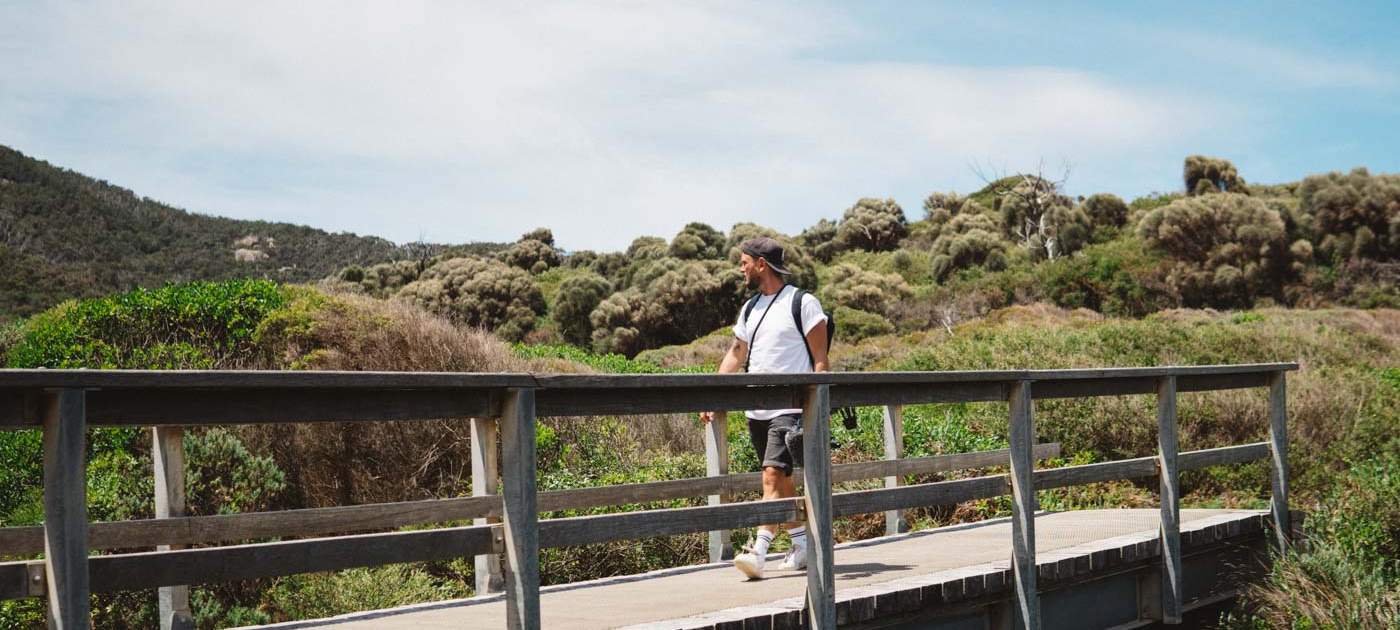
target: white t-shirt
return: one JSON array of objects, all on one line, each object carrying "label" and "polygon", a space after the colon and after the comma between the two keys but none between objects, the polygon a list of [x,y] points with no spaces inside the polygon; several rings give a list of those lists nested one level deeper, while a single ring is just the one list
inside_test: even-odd
[{"label": "white t-shirt", "polygon": [[[798,291],[795,287],[788,285],[772,296],[764,295],[759,297],[746,321],[742,306],[733,329],[736,337],[749,345],[749,373],[806,373],[812,371],[805,343],[805,335],[818,325],[825,325],[827,318],[817,298],[809,293],[804,294],[802,305],[802,323],[806,330],[799,332],[792,316],[792,300]],[[778,410],[751,410],[746,413],[749,418],[761,420],[770,419],[781,415],[801,413],[801,409],[782,409]]]}]

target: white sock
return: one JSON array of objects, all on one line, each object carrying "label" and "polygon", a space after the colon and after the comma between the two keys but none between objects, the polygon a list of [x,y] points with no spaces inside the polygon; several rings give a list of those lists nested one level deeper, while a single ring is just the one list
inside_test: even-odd
[{"label": "white sock", "polygon": [[792,545],[794,549],[805,549],[807,542],[805,525],[788,530],[792,541]]},{"label": "white sock", "polygon": [[770,545],[774,536],[772,532],[765,530],[758,530],[756,538],[752,548],[755,555],[760,559],[764,558],[767,554]]}]

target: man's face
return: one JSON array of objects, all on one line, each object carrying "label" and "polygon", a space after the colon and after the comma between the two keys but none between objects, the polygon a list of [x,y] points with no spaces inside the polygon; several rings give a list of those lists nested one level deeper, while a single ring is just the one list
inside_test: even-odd
[{"label": "man's face", "polygon": [[763,272],[767,269],[766,262],[761,258],[757,258],[747,254],[741,254],[740,268],[745,280],[747,287],[754,290],[758,288]]}]

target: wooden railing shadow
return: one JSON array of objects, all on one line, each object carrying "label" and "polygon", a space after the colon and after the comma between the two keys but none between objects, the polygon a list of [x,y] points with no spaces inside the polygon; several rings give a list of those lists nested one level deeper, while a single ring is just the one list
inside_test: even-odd
[{"label": "wooden railing shadow", "polygon": [[[703,375],[574,375],[312,372],[181,372],[57,370],[0,370],[0,429],[42,428],[44,444],[44,526],[0,528],[0,556],[44,555],[43,559],[0,563],[0,599],[45,596],[52,628],[87,628],[89,592],[159,588],[162,626],[188,624],[187,585],[396,563],[476,557],[478,592],[504,590],[509,628],[539,628],[539,549],[665,535],[710,531],[712,560],[726,558],[729,529],[804,520],[810,533],[807,622],[814,628],[835,627],[832,520],[841,516],[885,512],[888,534],[904,531],[902,510],[1012,495],[1012,561],[1017,619],[1039,628],[1034,529],[1035,490],[1157,476],[1161,487],[1162,621],[1180,622],[1182,599],[1178,477],[1181,471],[1271,458],[1272,514],[1280,546],[1288,533],[1285,375],[1295,364],[1015,371]],[[455,417],[472,419],[473,497],[216,516],[184,516],[180,433],[184,425],[336,421],[376,421]],[[726,436],[719,421],[707,426],[707,477],[545,492],[536,491],[535,425],[537,417],[671,413],[724,409],[798,407],[805,411],[803,494],[798,498],[724,503],[722,497],[757,489],[758,473],[729,473]],[[1059,455],[1059,444],[1034,444],[1033,399],[1153,394],[1157,396],[1158,456],[1035,471],[1035,460]],[[157,488],[156,519],[102,523],[87,522],[83,435],[88,426],[152,426]],[[1009,449],[915,458],[902,458],[902,406],[925,402],[1009,402]],[[1177,448],[1176,396],[1178,392],[1269,387],[1269,441],[1182,453]],[[834,406],[883,406],[885,460],[831,465],[829,448],[830,409]],[[707,496],[706,506],[636,511],[540,520],[541,512]],[[1010,473],[901,486],[904,477],[962,469],[1009,465]],[[835,482],[884,478],[883,488],[832,493]],[[400,531],[396,527],[470,520],[473,525]],[[184,546],[306,536],[301,539],[190,548]],[[90,551],[155,548],[147,552],[89,555]]]}]

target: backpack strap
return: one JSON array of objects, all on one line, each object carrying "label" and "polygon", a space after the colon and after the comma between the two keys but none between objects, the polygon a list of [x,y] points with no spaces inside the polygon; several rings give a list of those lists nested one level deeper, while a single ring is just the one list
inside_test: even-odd
[{"label": "backpack strap", "polygon": [[747,302],[747,303],[743,310],[742,321],[746,324],[751,312],[762,295],[761,293],[755,293]]},{"label": "backpack strap", "polygon": [[806,337],[803,324],[802,306],[803,300],[808,292],[800,288],[795,287],[795,294],[792,299],[792,317],[799,335],[802,339],[805,350],[809,359],[809,365],[814,371],[815,367],[815,360],[809,343]]}]

